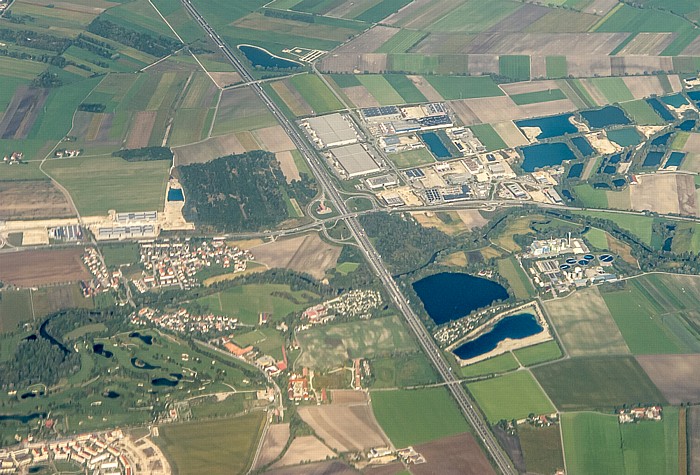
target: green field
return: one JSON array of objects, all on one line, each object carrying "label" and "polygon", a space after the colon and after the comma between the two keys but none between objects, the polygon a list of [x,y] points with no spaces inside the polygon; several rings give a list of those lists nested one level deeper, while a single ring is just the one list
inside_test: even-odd
[{"label": "green field", "polygon": [[201,306],[208,311],[237,318],[243,323],[250,325],[256,325],[258,321],[260,312],[268,312],[272,321],[279,321],[290,313],[302,310],[318,299],[317,295],[307,291],[292,291],[288,285],[280,284],[248,284],[236,286],[196,300],[195,303]]},{"label": "green field", "polygon": [[440,387],[435,388],[412,390],[380,391],[371,391],[371,398],[373,410],[378,422],[395,447],[402,448],[412,445],[416,445],[459,433],[467,432],[469,427],[447,389]]},{"label": "green field", "polygon": [[369,92],[377,101],[380,105],[391,105],[402,104],[406,102],[402,96],[398,93],[384,76],[380,75],[359,75],[357,77],[361,84],[366,87]]},{"label": "green field", "polygon": [[356,75],[352,74],[333,74],[329,77],[341,88],[346,88],[351,87],[360,86],[361,84]]},{"label": "green field", "polygon": [[525,300],[536,295],[536,290],[525,272],[515,257],[511,256],[510,258],[497,260],[498,271],[501,276],[506,279],[510,288],[518,300]]},{"label": "green field", "polygon": [[633,96],[622,79],[623,78],[610,77],[612,78],[598,78],[590,79],[591,83],[601,92],[610,103],[614,103],[634,100]]},{"label": "green field", "polygon": [[400,358],[388,357],[376,358],[370,361],[371,368],[374,380],[371,384],[371,389],[386,388],[399,388],[433,383],[437,382],[438,377],[430,362],[426,358],[423,353],[414,353],[416,354],[405,355]]},{"label": "green field", "polygon": [[450,100],[499,96],[504,95],[503,91],[499,87],[489,76],[475,76],[471,77],[465,76],[425,76],[428,81],[444,99]]},{"label": "green field", "polygon": [[435,162],[435,160],[430,152],[425,148],[421,148],[419,149],[396,153],[388,154],[388,158],[399,168],[411,168]]},{"label": "green field", "polygon": [[[111,157],[80,157],[71,159],[47,162],[44,169],[68,190],[82,216],[106,215],[108,210],[115,209],[119,212],[163,210],[168,173],[171,163],[166,161],[127,162],[119,158]],[[139,190],[139,193],[130,193],[126,190]]]},{"label": "green field", "polygon": [[383,76],[395,91],[403,98],[405,103],[419,103],[428,102],[427,98],[420,92],[410,79],[408,79],[405,75],[389,74]]},{"label": "green field", "polygon": [[518,361],[524,366],[530,366],[541,363],[557,359],[561,357],[562,353],[560,348],[556,341],[549,341],[547,342],[524,348],[515,350],[514,353]]},{"label": "green field", "polygon": [[[0,181],[36,180],[48,180],[48,178],[43,174],[39,168],[40,162],[25,162],[18,165],[13,165],[11,166],[3,164],[0,165]],[[1,148],[0,153],[2,153]]]},{"label": "green field", "polygon": [[573,187],[574,194],[583,207],[598,208],[608,208],[608,201],[606,191],[595,189],[589,184],[583,184]]},{"label": "green field", "polygon": [[564,465],[559,426],[555,426],[536,428],[526,424],[518,425],[518,434],[525,461],[526,467],[529,473],[540,473],[544,474],[555,473],[557,469],[562,469]]},{"label": "green field", "polygon": [[19,290],[17,291],[5,290],[0,293],[0,333],[4,333],[13,331],[23,322],[33,320],[33,315],[30,292],[27,290]]},{"label": "green field", "polygon": [[525,418],[531,413],[538,414],[549,414],[556,411],[530,373],[526,371],[519,371],[505,375],[469,384],[467,386],[490,422],[495,423],[503,419],[508,420]]},{"label": "green field", "polygon": [[380,0],[380,1],[354,18],[358,20],[374,23],[379,22],[391,14],[408,4],[412,0]]},{"label": "green field", "polygon": [[587,241],[590,246],[599,250],[608,250],[608,242],[607,238],[608,234],[600,229],[596,228],[590,228],[584,235],[585,240]]},{"label": "green field", "polygon": [[379,48],[374,51],[377,53],[404,53],[415,45],[427,35],[425,32],[412,30],[402,29],[383,44]]},{"label": "green field", "polygon": [[161,440],[160,444],[180,475],[215,474],[241,474],[246,472],[252,462],[258,440],[263,428],[266,415],[262,412],[254,412],[237,418],[163,426],[160,431]]},{"label": "green field", "polygon": [[490,124],[479,124],[468,127],[485,147],[489,151],[493,151],[507,148],[507,145]]},{"label": "green field", "polygon": [[289,81],[299,92],[307,103],[312,107],[315,114],[320,114],[337,110],[344,108],[342,104],[333,93],[317,76],[311,75],[299,75],[291,78]]},{"label": "green field", "polygon": [[562,430],[568,473],[580,474],[616,473],[633,475],[642,473],[675,475],[679,473],[678,460],[678,409],[665,406],[663,413],[663,420],[659,422],[644,422],[636,424],[618,424],[616,416],[592,413],[562,414]]},{"label": "green field", "polygon": [[655,219],[647,216],[601,211],[573,211],[574,214],[580,214],[613,221],[619,227],[632,233],[644,243],[650,246],[652,238],[652,225]]},{"label": "green field", "polygon": [[519,105],[525,105],[567,99],[566,95],[559,89],[551,89],[547,91],[540,91],[518,94],[510,96],[515,103]]},{"label": "green field", "polygon": [[526,81],[530,79],[530,57],[525,55],[501,55],[499,58],[499,75],[509,78],[515,81]]},{"label": "green field", "polygon": [[452,8],[449,14],[444,15],[438,20],[429,25],[426,29],[434,32],[477,33],[484,31],[496,24],[502,19],[514,12],[520,7],[519,3],[508,0],[489,0],[488,2],[476,1],[471,1],[461,2],[456,8]]},{"label": "green field", "polygon": [[661,118],[645,100],[637,100],[635,101],[625,102],[620,105],[628,116],[638,125],[663,125],[665,122]]},{"label": "green field", "polygon": [[537,367],[532,370],[539,382],[557,407],[561,410],[566,411],[596,409],[607,411],[624,404],[664,403],[665,399],[633,357],[621,356],[619,357],[584,357],[565,360]]},{"label": "green field", "polygon": [[271,356],[279,361],[283,359],[283,353],[282,349],[285,343],[283,334],[273,328],[268,327],[264,327],[245,333],[241,333],[235,336],[234,341],[240,347],[252,346],[258,349],[263,353]]},{"label": "green field", "polygon": [[517,360],[513,356],[511,352],[490,358],[481,362],[475,363],[467,366],[459,367],[459,373],[462,377],[467,378],[491,374],[503,373],[506,372],[511,371],[519,367]]},{"label": "green field", "polygon": [[565,78],[568,74],[568,67],[567,63],[566,56],[546,56],[546,67],[547,77],[551,79],[560,78]]},{"label": "green field", "polygon": [[111,268],[127,265],[135,264],[140,261],[139,249],[139,245],[135,243],[125,243],[121,244],[111,244],[101,247],[101,251],[106,265]]}]

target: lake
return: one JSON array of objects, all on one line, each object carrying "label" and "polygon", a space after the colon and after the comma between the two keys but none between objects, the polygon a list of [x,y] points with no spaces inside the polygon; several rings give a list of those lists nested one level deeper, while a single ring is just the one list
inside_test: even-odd
[{"label": "lake", "polygon": [[176,201],[184,201],[184,197],[183,190],[178,188],[170,188],[168,191],[168,195],[167,200],[175,202]]},{"label": "lake", "polygon": [[582,174],[584,167],[583,163],[577,163],[573,165],[572,165],[568,172],[567,177],[569,179],[576,178],[580,178]]},{"label": "lake", "polygon": [[98,343],[93,345],[93,352],[97,354],[103,356],[107,358],[112,358],[113,356],[113,352],[104,349],[104,344],[100,343]]},{"label": "lake", "polygon": [[646,101],[655,111],[662,119],[668,122],[674,120],[675,118],[673,114],[656,98],[651,98],[646,100]]},{"label": "lake", "polygon": [[651,145],[654,146],[665,146],[668,142],[672,134],[671,132],[660,135],[651,141]]},{"label": "lake", "polygon": [[599,129],[615,125],[627,125],[631,123],[630,119],[627,117],[622,109],[614,106],[607,106],[600,109],[583,111],[579,114],[586,120],[591,128]]},{"label": "lake", "polygon": [[658,167],[663,159],[664,152],[649,152],[645,158],[642,164],[643,167]]},{"label": "lake", "polygon": [[463,317],[480,308],[486,307],[498,300],[506,300],[509,296],[507,290],[497,282],[463,273],[443,272],[426,277],[414,283],[413,288],[418,295],[431,319],[438,325]]},{"label": "lake", "polygon": [[664,168],[675,167],[679,167],[681,164],[686,155],[685,153],[679,152],[672,152],[666,162],[664,166]]},{"label": "lake", "polygon": [[485,354],[497,348],[498,344],[508,338],[515,340],[523,339],[541,332],[543,328],[538,322],[535,316],[529,313],[524,313],[505,317],[497,322],[489,332],[481,335],[475,339],[467,342],[457,348],[454,352],[459,358],[466,360]]},{"label": "lake", "polygon": [[268,51],[262,48],[255,46],[242,44],[237,47],[253,65],[254,67],[258,67],[276,69],[296,69],[302,67],[302,64],[295,61],[289,60],[272,54]]},{"label": "lake", "polygon": [[151,345],[153,341],[153,337],[149,335],[143,335],[138,332],[130,332],[129,337],[133,338],[137,338],[144,342],[145,344],[150,345]]},{"label": "lake", "polygon": [[179,381],[175,380],[175,381],[165,378],[156,378],[151,381],[151,385],[158,387],[174,387],[178,385]]},{"label": "lake", "polygon": [[686,132],[691,131],[694,127],[695,129],[696,122],[695,120],[685,120],[676,127],[678,129]]},{"label": "lake", "polygon": [[622,147],[636,146],[641,143],[642,139],[636,129],[632,127],[628,128],[624,128],[612,130],[607,131],[607,136],[611,141],[616,143]]},{"label": "lake", "polygon": [[574,115],[570,114],[563,114],[554,116],[516,121],[516,125],[520,128],[527,127],[539,127],[541,132],[536,138],[540,140],[548,138],[557,137],[567,134],[572,134],[578,132],[578,129],[568,120]]},{"label": "lake", "polygon": [[450,158],[451,156],[450,152],[437,134],[433,132],[426,133],[420,134],[421,139],[425,142],[431,152],[439,159]]},{"label": "lake", "polygon": [[584,157],[589,157],[595,154],[595,151],[587,140],[583,137],[576,137],[572,139],[573,145],[577,148]]},{"label": "lake", "polygon": [[687,104],[685,97],[681,94],[673,94],[675,95],[665,96],[660,98],[662,102],[676,108],[680,107]]},{"label": "lake", "polygon": [[526,172],[532,172],[539,168],[543,168],[561,164],[566,160],[571,160],[575,159],[575,155],[568,145],[564,143],[546,143],[522,147],[522,151],[524,156],[524,160],[521,167]]}]

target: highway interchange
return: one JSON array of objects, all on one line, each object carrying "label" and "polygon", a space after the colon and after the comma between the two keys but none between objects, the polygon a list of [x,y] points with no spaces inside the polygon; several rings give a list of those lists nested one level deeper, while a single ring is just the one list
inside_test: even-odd
[{"label": "highway interchange", "polygon": [[416,336],[426,354],[440,374],[459,406],[479,437],[500,472],[506,474],[517,474],[508,457],[501,448],[483,417],[474,407],[474,403],[451,370],[438,347],[416,313],[412,310],[355,216],[349,213],[344,201],[334,184],[330,174],[322,163],[322,159],[271,99],[260,84],[256,82],[239,58],[234,55],[229,47],[199,13],[189,0],[183,0],[183,4],[188,12],[206,32],[246,82],[250,82],[253,89],[263,101],[282,126],[299,151],[304,156],[321,187],[322,191],[341,216],[345,216],[345,223],[371,266],[382,282],[386,290]]}]

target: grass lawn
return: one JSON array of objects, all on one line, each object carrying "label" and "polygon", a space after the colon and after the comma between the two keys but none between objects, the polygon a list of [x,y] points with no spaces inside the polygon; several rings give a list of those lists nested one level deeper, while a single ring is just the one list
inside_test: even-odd
[{"label": "grass lawn", "polygon": [[448,436],[468,431],[469,427],[447,389],[440,387],[427,389],[387,391],[371,391],[372,407],[377,420],[393,444],[398,448],[402,448],[427,442]]},{"label": "grass lawn", "polygon": [[[46,163],[45,170],[68,189],[79,211],[83,216],[106,215],[108,210],[115,209],[119,212],[161,210],[164,204],[166,187],[170,162],[165,160],[137,162],[128,162],[119,158],[111,157],[89,158],[79,157],[68,160],[54,160]],[[134,194],[132,190],[139,190]]]},{"label": "grass lawn", "polygon": [[260,312],[269,312],[272,320],[279,320],[292,312],[302,310],[318,297],[307,291],[291,291],[289,285],[277,284],[248,284],[234,287],[199,299],[194,302],[203,306],[209,311],[238,318],[243,323],[251,325],[257,325]]},{"label": "grass lawn", "polygon": [[546,70],[548,78],[565,78],[568,74],[568,67],[567,63],[566,56],[546,56]]},{"label": "grass lawn", "polygon": [[528,371],[520,371],[490,379],[468,384],[468,388],[491,423],[495,423],[502,419],[508,420],[526,418],[530,413],[541,414],[549,414],[555,412],[555,409],[544,394],[535,380]]},{"label": "grass lawn", "polygon": [[526,424],[518,426],[518,434],[527,470],[532,473],[555,473],[557,469],[561,469],[564,465],[560,433],[560,426],[554,426],[537,428]]},{"label": "grass lawn", "polygon": [[561,357],[562,353],[560,348],[556,341],[549,341],[547,342],[520,349],[514,351],[515,356],[523,366],[529,366],[557,359]]},{"label": "grass lawn", "polygon": [[547,91],[538,91],[526,93],[512,95],[511,98],[517,105],[525,105],[537,103],[547,102],[566,99],[566,95],[559,89],[552,89]]},{"label": "grass lawn", "polygon": [[438,376],[428,360],[421,352],[416,354],[406,355],[400,358],[386,357],[374,359],[370,361],[374,381],[371,385],[371,389],[403,387],[434,383],[438,381]]},{"label": "grass lawn", "polygon": [[[15,165],[6,165],[4,164],[0,165],[0,181],[38,180],[48,180],[48,178],[43,174],[39,168],[39,164],[38,160],[33,162],[26,162]],[[0,141],[0,154],[3,150],[2,144]],[[11,150],[9,147],[7,150]]]},{"label": "grass lawn", "polygon": [[572,211],[576,214],[580,214],[613,221],[619,227],[630,232],[646,244],[650,246],[652,239],[652,226],[654,218],[646,216],[600,211]]},{"label": "grass lawn", "polygon": [[606,191],[594,189],[590,184],[583,184],[572,187],[578,201],[585,207],[598,208],[606,208],[608,205],[608,201]]},{"label": "grass lawn", "polygon": [[283,360],[283,355],[282,348],[284,345],[284,336],[278,331],[270,327],[265,327],[246,333],[239,334],[234,337],[234,341],[238,346],[245,347],[249,345],[257,348],[263,353],[269,355],[278,360]]},{"label": "grass lawn", "polygon": [[138,263],[140,261],[139,246],[137,243],[121,243],[119,244],[112,244],[104,245],[101,250],[105,263],[108,267],[118,267],[122,265],[126,265]]},{"label": "grass lawn", "polygon": [[316,114],[320,114],[337,110],[344,108],[342,104],[333,93],[317,76],[307,74],[292,77],[289,81],[297,90],[311,107]]},{"label": "grass lawn", "polygon": [[602,250],[607,250],[608,248],[607,233],[597,228],[590,228],[584,235],[585,240],[592,246],[597,249]]},{"label": "grass lawn", "polygon": [[499,58],[499,74],[517,81],[526,81],[530,79],[530,57],[526,55],[501,55]]},{"label": "grass lawn", "polygon": [[426,148],[422,148],[404,152],[389,154],[387,155],[398,168],[411,168],[435,162],[434,158]]},{"label": "grass lawn", "polygon": [[21,322],[30,321],[33,319],[33,315],[31,303],[31,297],[28,290],[19,290],[15,291],[5,290],[0,293],[0,333],[14,331]]},{"label": "grass lawn", "polygon": [[629,117],[638,125],[663,125],[665,122],[661,118],[645,100],[637,100],[635,101],[625,102],[620,105]]},{"label": "grass lawn", "polygon": [[159,443],[180,475],[245,473],[252,461],[258,439],[263,427],[265,416],[264,412],[255,412],[238,418],[162,426]]},{"label": "grass lawn", "polygon": [[360,265],[359,263],[353,262],[344,262],[336,266],[336,271],[343,275],[346,275],[355,271]]},{"label": "grass lawn", "polygon": [[499,96],[504,95],[503,91],[499,87],[489,76],[425,76],[428,81],[444,99],[450,100]]},{"label": "grass lawn", "polygon": [[510,258],[498,260],[498,271],[501,276],[507,280],[509,286],[517,299],[522,300],[528,299],[536,294],[536,290],[528,277],[514,256],[508,257]]},{"label": "grass lawn", "polygon": [[538,380],[547,393],[560,410],[579,410],[598,409],[610,412],[614,407],[626,404],[653,403],[664,403],[665,399],[633,357],[601,357],[596,356],[569,359],[538,367],[532,370]]},{"label": "grass lawn", "polygon": [[481,124],[475,125],[469,127],[482,144],[485,146],[488,151],[498,150],[507,148],[507,145],[490,124]]},{"label": "grass lawn", "polygon": [[518,363],[511,353],[506,353],[483,361],[459,368],[459,373],[462,377],[466,378],[490,374],[501,373],[507,372],[518,368]]}]

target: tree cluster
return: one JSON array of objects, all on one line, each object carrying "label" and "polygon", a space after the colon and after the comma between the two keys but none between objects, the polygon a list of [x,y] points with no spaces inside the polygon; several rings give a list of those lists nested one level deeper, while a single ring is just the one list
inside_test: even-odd
[{"label": "tree cluster", "polygon": [[42,50],[51,51],[60,54],[70,47],[72,43],[70,39],[52,35],[37,32],[30,30],[16,30],[4,28],[0,28],[0,38],[5,42],[13,43],[19,46]]},{"label": "tree cluster", "polygon": [[99,103],[83,103],[78,106],[78,110],[80,111],[96,113],[100,113],[105,111],[106,107],[106,105]]},{"label": "tree cluster", "polygon": [[88,26],[87,31],[107,39],[113,40],[156,57],[162,57],[167,55],[178,49],[182,44],[178,41],[162,36],[155,36],[127,28],[100,17],[96,17]]},{"label": "tree cluster", "polygon": [[173,153],[170,148],[154,146],[155,147],[146,147],[135,149],[123,149],[112,153],[112,156],[119,157],[130,162],[162,160],[166,160],[173,161]]},{"label": "tree cluster", "polygon": [[57,74],[52,72],[47,69],[36,78],[32,82],[32,86],[36,87],[49,88],[59,87],[63,85],[63,81],[61,79]]},{"label": "tree cluster", "polygon": [[80,366],[80,358],[78,354],[73,352],[64,353],[62,349],[48,340],[40,337],[33,339],[25,339],[18,344],[12,357],[6,362],[0,365],[0,382],[4,388],[15,387],[25,387],[39,382],[50,386],[56,384],[60,378],[65,377],[79,370]]}]

